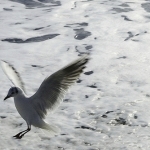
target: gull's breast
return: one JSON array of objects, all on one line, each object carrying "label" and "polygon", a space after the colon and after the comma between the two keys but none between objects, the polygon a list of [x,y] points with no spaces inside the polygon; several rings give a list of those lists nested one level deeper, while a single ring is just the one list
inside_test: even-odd
[{"label": "gull's breast", "polygon": [[31,105],[29,101],[28,102],[28,98],[22,96],[18,96],[14,98],[15,105],[18,112],[21,116],[27,123],[31,124],[31,122],[40,117],[38,115],[32,106]]}]

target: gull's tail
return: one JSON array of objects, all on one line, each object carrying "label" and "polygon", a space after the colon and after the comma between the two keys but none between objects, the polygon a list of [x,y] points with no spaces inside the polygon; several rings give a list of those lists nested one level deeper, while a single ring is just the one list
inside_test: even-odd
[{"label": "gull's tail", "polygon": [[57,127],[53,125],[49,125],[49,124],[43,121],[43,123],[41,127],[39,127],[48,131],[48,135],[49,134],[53,136],[59,133],[60,131],[61,130]]}]

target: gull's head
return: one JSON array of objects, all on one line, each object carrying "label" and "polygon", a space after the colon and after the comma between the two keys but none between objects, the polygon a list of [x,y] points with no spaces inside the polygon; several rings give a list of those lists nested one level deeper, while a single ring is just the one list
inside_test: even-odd
[{"label": "gull's head", "polygon": [[11,97],[15,97],[17,95],[21,92],[21,89],[17,87],[13,87],[11,88],[10,88],[7,95],[4,99],[5,100]]}]

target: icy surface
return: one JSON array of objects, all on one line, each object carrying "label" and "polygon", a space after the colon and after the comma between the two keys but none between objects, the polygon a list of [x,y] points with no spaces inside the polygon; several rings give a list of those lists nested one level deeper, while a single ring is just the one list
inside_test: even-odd
[{"label": "icy surface", "polygon": [[17,140],[11,137],[26,128],[26,123],[19,115],[16,109],[12,98],[4,102],[3,99],[6,95],[11,83],[0,68],[0,149],[19,150],[33,150],[38,149],[65,150],[150,150],[150,53],[150,0],[86,0],[62,0],[58,1],[54,0],[0,0],[0,59],[7,61],[14,65],[20,74],[25,83],[29,97],[37,90],[44,78],[85,53],[90,53],[91,59],[85,71],[75,85],[70,89],[61,105],[54,113],[47,116],[47,122],[57,125],[62,130],[57,136],[52,137],[33,127],[31,131],[22,140]]}]

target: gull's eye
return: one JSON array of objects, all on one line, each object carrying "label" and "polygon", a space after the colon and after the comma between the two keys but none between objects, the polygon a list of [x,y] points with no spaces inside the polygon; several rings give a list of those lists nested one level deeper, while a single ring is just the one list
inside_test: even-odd
[{"label": "gull's eye", "polygon": [[11,93],[14,94],[14,92]]},{"label": "gull's eye", "polygon": [[17,94],[18,92],[17,88],[16,87],[14,92]]}]

